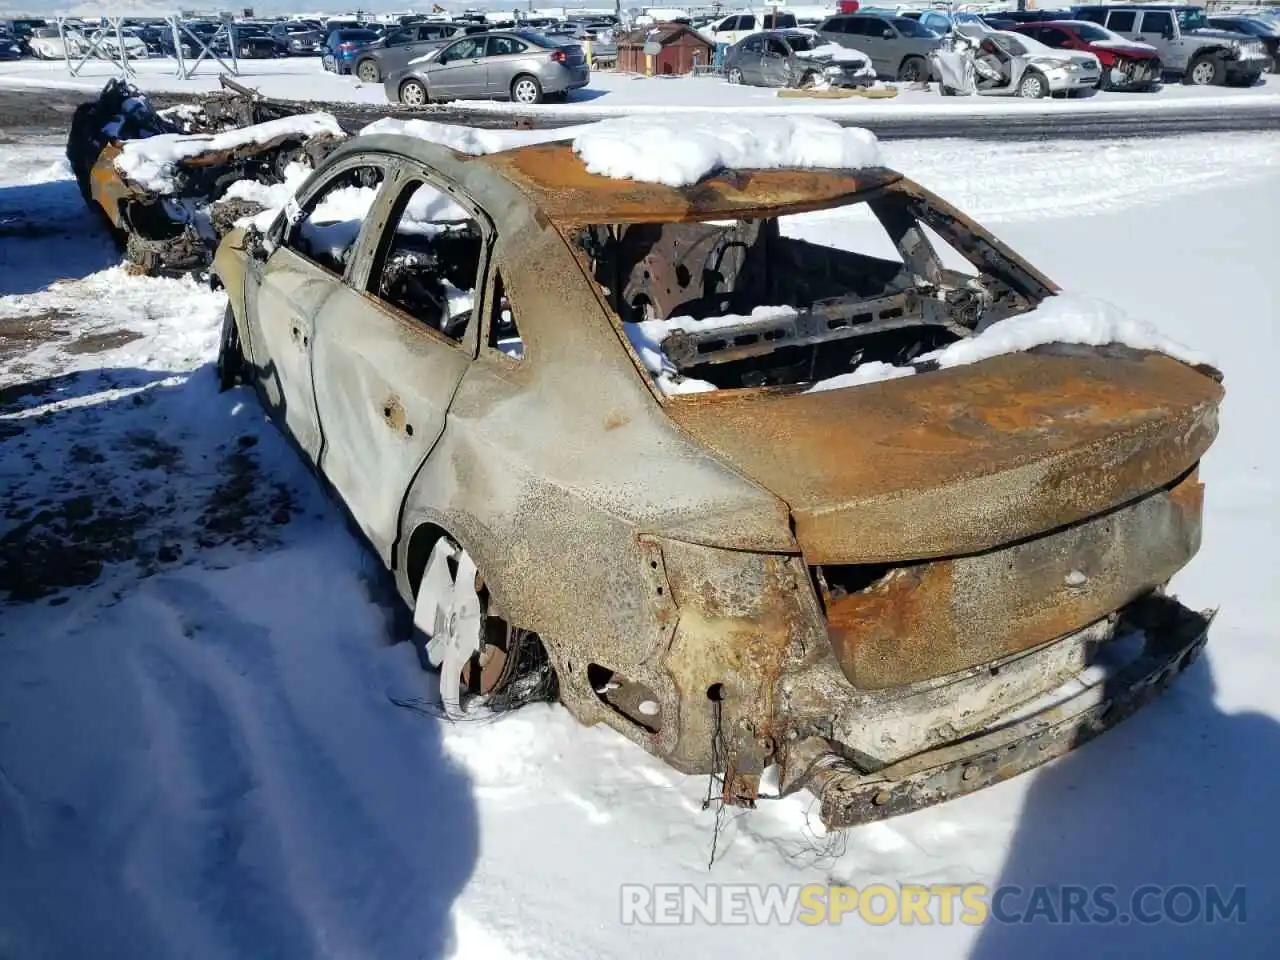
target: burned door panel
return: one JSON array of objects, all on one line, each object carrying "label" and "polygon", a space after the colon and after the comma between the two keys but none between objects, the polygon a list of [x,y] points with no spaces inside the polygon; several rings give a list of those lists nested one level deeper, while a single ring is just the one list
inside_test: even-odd
[{"label": "burned door panel", "polygon": [[334,292],[334,277],[288,248],[276,250],[262,267],[259,277],[246,288],[252,300],[249,312],[253,354],[258,367],[257,378],[267,398],[299,445],[314,462],[318,458],[321,440],[311,373],[311,352],[313,347],[315,315]]}]

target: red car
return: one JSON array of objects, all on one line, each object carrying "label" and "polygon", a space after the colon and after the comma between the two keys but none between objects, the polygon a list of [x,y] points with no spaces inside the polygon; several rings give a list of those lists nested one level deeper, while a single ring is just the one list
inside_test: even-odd
[{"label": "red car", "polygon": [[1093,22],[1070,20],[1021,23],[1009,29],[1028,35],[1049,47],[1089,52],[1097,56],[1102,67],[1098,90],[1150,90],[1161,78],[1161,64],[1156,47],[1127,39]]}]

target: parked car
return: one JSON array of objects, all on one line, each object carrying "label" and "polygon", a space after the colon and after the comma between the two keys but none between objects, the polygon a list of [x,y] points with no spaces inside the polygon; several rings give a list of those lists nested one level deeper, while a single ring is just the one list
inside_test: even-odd
[{"label": "parked car", "polygon": [[1054,49],[1086,51],[1098,58],[1101,70],[1098,88],[1104,90],[1149,90],[1158,85],[1162,72],[1158,51],[1149,44],[1128,40],[1092,22],[1061,20],[1057,21],[1031,21],[1015,27],[1013,31],[1029,36]]},{"label": "parked car", "polygon": [[142,40],[150,56],[159,56],[163,54],[162,34],[168,30],[167,24],[148,19],[134,18],[129,18],[122,21],[122,26],[135,36]]},{"label": "parked car", "polygon": [[915,20],[906,17],[853,14],[830,17],[818,26],[817,30],[823,40],[861,51],[870,57],[878,75],[904,82],[926,81],[930,76],[929,57],[942,41],[939,35]]},{"label": "parked car", "polygon": [[[416,137],[385,133],[355,137],[328,158],[266,232],[236,229],[221,242],[214,269],[229,297],[217,367],[224,387],[246,382],[345,507],[411,611],[422,664],[438,669],[444,711],[456,718],[474,704],[515,704],[553,695],[582,724],[604,723],[686,774],[722,774],[727,802],[754,804],[762,771],[775,766],[781,794],[811,788],[828,827],[878,820],[983,788],[1067,753],[1156,697],[1205,647],[1210,618],[1182,605],[1163,588],[1199,549],[1204,490],[1196,468],[1217,434],[1221,374],[1145,350],[1053,344],[940,370],[920,361],[911,376],[814,390],[815,381],[921,356],[1025,315],[1060,291],[992,233],[921,186],[886,168],[719,171],[686,188],[592,175],[567,141],[469,157]],[[862,213],[889,257],[795,238],[794,217],[815,209]],[[702,379],[699,394],[668,393],[660,377]],[[965,270],[940,259],[933,234],[964,257]]]},{"label": "parked car", "polygon": [[423,22],[391,30],[385,37],[369,44],[360,50],[355,62],[354,73],[365,83],[381,83],[386,76],[400,72],[413,60],[457,37],[488,32],[486,24],[445,22]]},{"label": "parked car", "polygon": [[1117,4],[1075,7],[1074,18],[1098,23],[1127,39],[1149,43],[1158,50],[1163,69],[1180,76],[1185,84],[1249,86],[1257,82],[1266,66],[1268,53],[1260,40],[1231,31],[1210,29],[1204,8],[1184,5]]},{"label": "parked car", "polygon": [[23,57],[23,44],[7,29],[0,25],[0,61],[16,60]]},{"label": "parked car", "polygon": [[308,24],[292,21],[284,21],[273,24],[269,29],[269,33],[275,43],[277,53],[282,56],[319,56],[323,50],[324,34],[317,28]]},{"label": "parked car", "polygon": [[[222,50],[212,50],[214,39],[223,24],[209,21],[181,21],[178,32],[178,45],[175,49],[173,30],[164,31],[161,37],[162,50],[165,56],[176,57],[180,51],[182,56],[187,59],[195,58],[204,52],[201,44],[211,47],[211,52],[222,52]],[[225,40],[217,46],[225,49]]]},{"label": "parked car", "polygon": [[374,31],[361,28],[343,28],[331,32],[326,39],[324,52],[322,56],[322,66],[327,71],[343,75],[352,73],[357,58],[361,51],[381,38]]},{"label": "parked car", "polygon": [[218,52],[225,54],[231,52],[231,44],[234,43],[236,57],[251,59],[273,58],[279,54],[276,40],[265,25],[254,23],[235,23],[232,27],[226,40],[219,39]]},{"label": "parked car", "polygon": [[0,20],[0,26],[19,43],[23,55],[35,55],[28,43],[36,31],[50,26],[47,20],[39,18],[15,18],[13,19]]},{"label": "parked car", "polygon": [[702,28],[701,32],[717,43],[733,44],[759,30],[786,30],[799,28],[799,24],[794,14],[781,12],[769,14],[737,13],[726,16]]},{"label": "parked car", "polygon": [[577,44],[557,41],[532,31],[510,31],[466,36],[429,52],[402,71],[386,77],[385,89],[388,100],[418,107],[434,100],[455,99],[508,99],[523,104],[535,104],[550,96],[560,95],[589,85],[590,73],[582,48]]},{"label": "parked car", "polygon": [[763,31],[750,35],[729,48],[724,60],[724,68],[728,82],[770,87],[801,88],[820,86],[855,87],[868,85],[875,81],[875,71],[867,54],[832,43],[825,43],[811,30]]},{"label": "parked car", "polygon": [[1253,17],[1233,15],[1229,16],[1209,16],[1208,23],[1211,28],[1250,36],[1262,42],[1267,52],[1267,60],[1265,64],[1265,70],[1270,73],[1280,72],[1280,22]]},{"label": "parked car", "polygon": [[[968,23],[957,28],[958,37],[970,45],[970,51],[956,49],[963,56],[972,56],[977,76],[973,93],[990,96],[1016,96],[1033,99],[1060,94],[1069,95],[1097,88],[1101,73],[1100,61],[1093,53],[1052,49],[1027,35],[992,29],[984,24]],[[949,56],[940,50],[935,56],[935,69],[940,75],[940,93],[945,94],[965,91],[956,89],[956,69],[951,66]]]},{"label": "parked car", "polygon": [[27,46],[33,57],[44,60],[60,60],[68,57],[81,57],[87,52],[88,44],[84,35],[77,30],[65,30],[65,43],[58,27],[40,27],[33,30],[27,41]]}]

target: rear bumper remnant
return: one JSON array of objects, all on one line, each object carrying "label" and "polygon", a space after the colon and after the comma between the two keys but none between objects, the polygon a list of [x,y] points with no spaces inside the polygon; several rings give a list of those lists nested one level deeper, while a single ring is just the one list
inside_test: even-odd
[{"label": "rear bumper remnant", "polygon": [[1164,690],[1171,679],[1194,661],[1207,641],[1207,633],[1213,614],[1193,612],[1171,598],[1152,594],[1123,612],[1117,638],[1136,635],[1142,644],[1141,654],[1113,673],[1100,675],[1096,680],[1041,711],[1016,718],[994,730],[921,753],[871,774],[862,774],[829,748],[820,751],[815,740],[802,745],[811,750],[807,770],[798,777],[821,799],[821,817],[828,827],[837,828],[893,817],[978,790],[1017,775],[1063,755],[1125,719]]}]

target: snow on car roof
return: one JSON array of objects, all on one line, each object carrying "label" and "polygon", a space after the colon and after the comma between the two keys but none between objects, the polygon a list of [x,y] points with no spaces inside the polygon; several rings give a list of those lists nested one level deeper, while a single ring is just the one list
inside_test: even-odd
[{"label": "snow on car roof", "polygon": [[473,156],[486,155],[483,161],[532,197],[549,217],[576,222],[693,220],[719,213],[736,216],[773,209],[815,209],[845,202],[854,195],[900,177],[882,167],[877,139],[869,130],[842,127],[829,120],[805,117],[685,117],[669,120],[644,117],[622,117],[555,130],[529,131],[480,130],[424,121],[381,120],[363,129],[360,135],[393,134],[427,140]]}]

